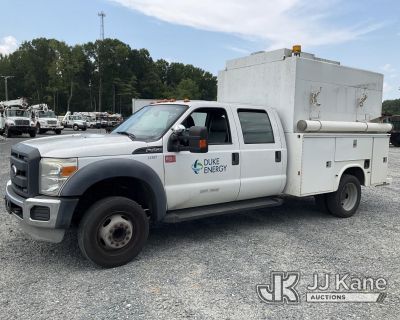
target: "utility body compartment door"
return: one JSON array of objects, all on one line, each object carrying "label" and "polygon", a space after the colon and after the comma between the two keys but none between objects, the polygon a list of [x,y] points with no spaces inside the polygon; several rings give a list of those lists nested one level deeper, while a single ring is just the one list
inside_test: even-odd
[{"label": "utility body compartment door", "polygon": [[389,139],[387,135],[383,137],[374,137],[373,140],[372,164],[371,179],[371,185],[380,184],[386,182],[388,170]]},{"label": "utility body compartment door", "polygon": [[301,182],[301,194],[304,195],[309,194],[329,192],[333,191],[335,174],[334,170],[335,150],[335,138],[322,138],[316,137],[314,138],[304,138],[303,142],[302,157]]}]

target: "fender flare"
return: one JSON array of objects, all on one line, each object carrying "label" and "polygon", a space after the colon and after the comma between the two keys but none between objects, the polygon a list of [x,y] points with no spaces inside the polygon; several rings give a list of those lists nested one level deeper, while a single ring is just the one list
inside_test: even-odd
[{"label": "fender flare", "polygon": [[152,168],[145,164],[136,160],[130,159],[110,159],[100,160],[87,165],[80,169],[73,175],[69,178],[59,193],[61,197],[78,197],[83,195],[88,188],[101,181],[112,178],[123,177],[129,177],[139,179],[148,186],[152,193],[153,204],[155,208],[153,214],[156,222],[161,221],[164,217],[166,213],[167,203],[164,187],[158,175]]},{"label": "fender flare", "polygon": [[367,177],[365,170],[361,165],[357,164],[348,164],[341,168],[342,169],[338,172],[337,177],[338,178],[335,182],[334,188],[335,192],[337,190],[344,172],[349,169],[356,168],[357,168],[361,169],[364,175],[364,185],[367,186],[368,186]]}]

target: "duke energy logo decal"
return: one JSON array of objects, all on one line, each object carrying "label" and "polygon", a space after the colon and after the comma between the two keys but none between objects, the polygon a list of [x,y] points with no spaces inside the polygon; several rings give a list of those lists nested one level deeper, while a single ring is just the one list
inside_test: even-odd
[{"label": "duke energy logo decal", "polygon": [[193,170],[195,174],[199,174],[203,169],[204,166],[203,165],[199,160],[197,160],[193,163],[192,167],[192,171]]},{"label": "duke energy logo decal", "polygon": [[227,165],[220,163],[220,158],[212,158],[208,159],[205,159],[201,161],[197,160],[193,163],[191,167],[193,171],[197,175],[201,173],[208,174],[221,173],[226,172],[227,168]]}]

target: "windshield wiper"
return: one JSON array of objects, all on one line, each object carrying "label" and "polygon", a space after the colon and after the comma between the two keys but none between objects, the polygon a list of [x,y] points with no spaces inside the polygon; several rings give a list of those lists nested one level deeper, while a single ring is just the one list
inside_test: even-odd
[{"label": "windshield wiper", "polygon": [[136,138],[136,136],[132,133],[131,133],[124,131],[119,131],[121,132],[116,132],[119,134],[128,136],[131,140],[135,140]]}]

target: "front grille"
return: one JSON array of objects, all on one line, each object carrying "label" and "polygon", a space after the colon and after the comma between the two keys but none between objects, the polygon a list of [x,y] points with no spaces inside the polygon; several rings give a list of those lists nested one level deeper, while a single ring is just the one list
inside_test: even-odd
[{"label": "front grille", "polygon": [[39,170],[40,154],[36,148],[20,143],[13,146],[11,150],[10,165],[10,174],[13,188],[16,193],[24,197],[32,197],[38,195],[39,187],[38,183],[39,175]]},{"label": "front grille", "polygon": [[46,122],[50,125],[56,125],[57,123],[57,121],[53,120],[49,120]]},{"label": "front grille", "polygon": [[18,126],[29,126],[30,123],[29,120],[15,120],[15,125]]}]

